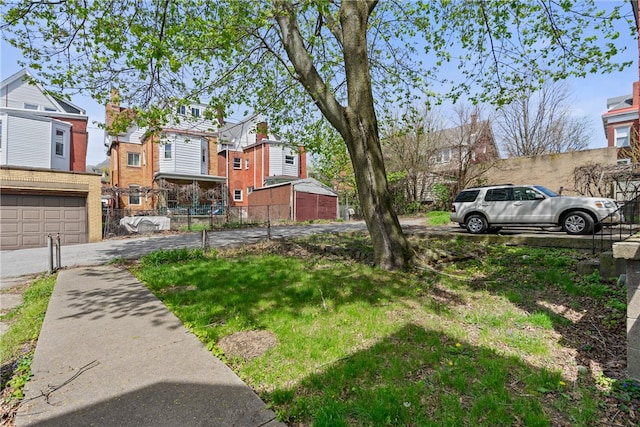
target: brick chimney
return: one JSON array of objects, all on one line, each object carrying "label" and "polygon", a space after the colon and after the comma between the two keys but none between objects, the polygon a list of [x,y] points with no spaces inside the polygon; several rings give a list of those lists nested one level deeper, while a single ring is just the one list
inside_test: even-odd
[{"label": "brick chimney", "polygon": [[299,178],[303,179],[308,177],[307,176],[307,159],[306,152],[304,146],[299,146]]},{"label": "brick chimney", "polygon": [[119,91],[115,88],[111,88],[110,99],[105,108],[105,124],[108,132],[115,119],[120,112],[119,101],[120,101],[119,96]]},{"label": "brick chimney", "polygon": [[268,124],[265,122],[261,122],[257,124],[256,129],[256,143],[268,138]]}]

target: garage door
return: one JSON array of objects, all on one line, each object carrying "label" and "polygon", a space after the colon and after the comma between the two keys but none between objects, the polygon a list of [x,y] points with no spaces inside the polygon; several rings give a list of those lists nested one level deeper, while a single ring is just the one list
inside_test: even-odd
[{"label": "garage door", "polygon": [[84,243],[88,242],[88,235],[86,201],[86,197],[1,194],[0,199],[0,249],[6,250],[47,246],[47,235],[51,234],[55,237],[59,232],[62,245]]},{"label": "garage door", "polygon": [[303,221],[319,219],[324,219],[335,220],[337,214],[336,197],[332,196],[309,193],[301,192],[296,192],[296,221]]}]

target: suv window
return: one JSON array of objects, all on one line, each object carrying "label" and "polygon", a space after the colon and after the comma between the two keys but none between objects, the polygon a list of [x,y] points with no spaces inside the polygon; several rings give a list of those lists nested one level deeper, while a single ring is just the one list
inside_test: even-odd
[{"label": "suv window", "polygon": [[458,203],[459,202],[471,202],[475,201],[478,194],[479,194],[480,190],[467,190],[469,191],[464,191],[460,192],[454,201],[454,202]]},{"label": "suv window", "polygon": [[514,197],[515,200],[536,200],[536,197],[540,195],[533,189],[526,187],[517,187],[513,189]]},{"label": "suv window", "polygon": [[512,188],[497,188],[493,189],[489,189],[486,194],[485,201],[508,201],[513,200],[513,193]]}]

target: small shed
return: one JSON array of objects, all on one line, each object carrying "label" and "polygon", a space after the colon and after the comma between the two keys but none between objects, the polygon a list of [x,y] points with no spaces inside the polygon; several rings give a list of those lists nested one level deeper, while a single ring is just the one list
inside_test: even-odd
[{"label": "small shed", "polygon": [[338,211],[338,194],[312,177],[268,186],[254,190],[248,195],[249,220],[258,222],[282,220],[304,221],[321,219],[336,220]]}]

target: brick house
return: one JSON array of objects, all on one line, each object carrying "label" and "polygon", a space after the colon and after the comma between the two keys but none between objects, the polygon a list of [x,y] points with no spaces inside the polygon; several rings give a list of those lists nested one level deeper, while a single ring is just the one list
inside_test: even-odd
[{"label": "brick house", "polygon": [[431,173],[425,175],[422,185],[425,190],[422,201],[431,202],[438,199],[433,189],[434,184],[460,185],[464,187],[469,184],[469,180],[474,181],[480,178],[488,167],[500,158],[499,150],[495,141],[490,120],[477,120],[477,115],[472,115],[469,123],[439,131],[435,141],[439,147],[434,154],[434,164]]},{"label": "brick house", "polygon": [[114,126],[120,114],[131,114],[131,110],[120,107],[115,96],[106,107],[106,121],[108,132],[105,143],[110,157],[110,186],[114,190],[112,207],[137,213],[167,209],[179,213],[187,209],[207,207],[202,213],[218,211],[223,207],[247,207],[249,195],[255,188],[261,188],[275,180],[292,180],[306,177],[306,154],[301,147],[294,149],[283,144],[277,136],[268,134],[266,122],[256,115],[237,123],[226,122],[221,117],[211,121],[203,116],[207,105],[197,104],[178,106],[172,116],[170,122],[158,132],[152,133],[133,124],[125,130],[116,131]]},{"label": "brick house", "polygon": [[495,141],[490,121],[486,120],[482,121],[478,121],[476,116],[472,114],[470,123],[455,127],[446,129],[441,131],[438,140],[441,147],[435,154],[435,165],[434,170],[439,173],[456,176],[458,171],[467,164],[475,164],[492,161],[500,158],[499,151]]},{"label": "brick house", "polygon": [[638,137],[640,130],[640,81],[633,82],[633,92],[630,94],[607,99],[607,111],[602,116],[605,135],[607,139],[607,147],[618,147],[618,163],[622,164],[633,163],[637,163],[640,159],[638,155],[640,148],[638,145]]},{"label": "brick house", "polygon": [[192,186],[198,191],[221,187],[225,181],[224,177],[217,176],[216,144],[215,137],[218,124],[201,118],[202,106],[194,105],[189,108],[182,106],[176,111],[174,120],[157,133],[150,133],[134,124],[128,125],[125,130],[115,130],[122,115],[132,114],[132,110],[120,107],[115,96],[106,107],[106,119],[107,133],[105,143],[109,157],[110,178],[109,187],[112,191],[111,206],[117,209],[126,209],[132,212],[150,211],[159,208],[172,208],[171,203],[178,204],[165,189],[169,183],[179,187]]},{"label": "brick house", "polygon": [[218,133],[218,173],[228,178],[230,206],[248,206],[248,196],[256,189],[275,184],[301,179],[307,177],[306,153],[301,145],[295,149],[282,143],[279,137],[268,132],[267,124],[258,116],[254,116],[246,120],[235,124],[227,123],[222,126]]},{"label": "brick house", "polygon": [[88,138],[87,129],[88,117],[83,109],[48,93],[37,84],[32,83],[33,76],[25,69],[0,82],[0,216],[2,223],[0,234],[0,246],[3,250],[45,246],[48,234],[59,235],[63,245],[99,241],[101,237],[100,179],[98,174],[85,173]]}]

